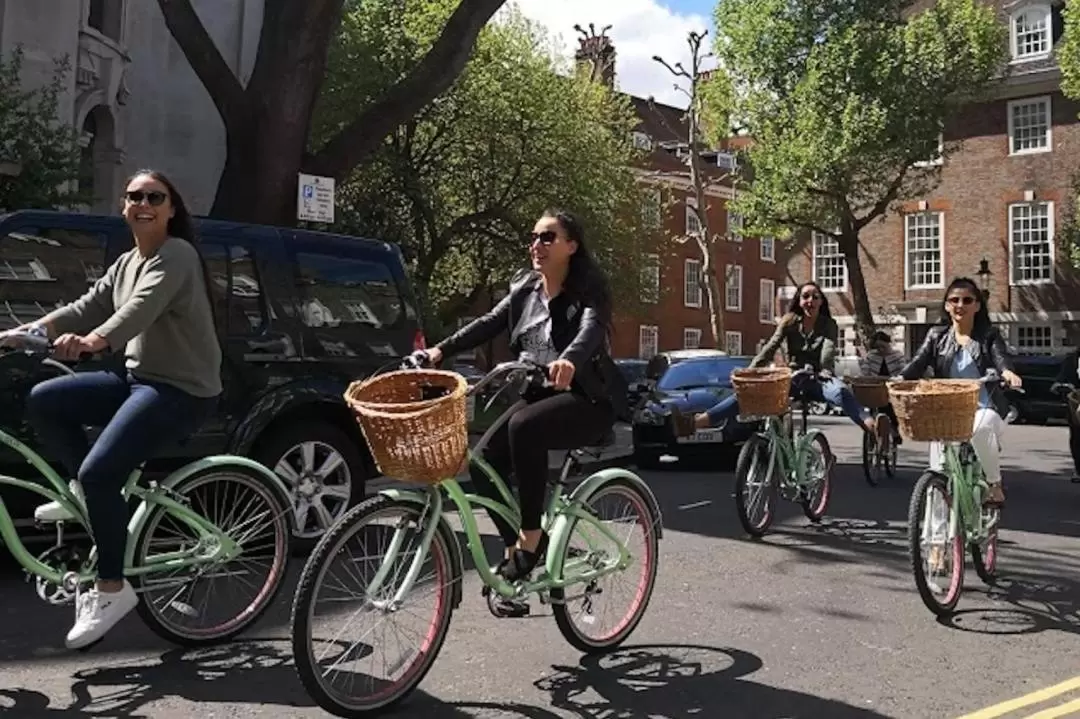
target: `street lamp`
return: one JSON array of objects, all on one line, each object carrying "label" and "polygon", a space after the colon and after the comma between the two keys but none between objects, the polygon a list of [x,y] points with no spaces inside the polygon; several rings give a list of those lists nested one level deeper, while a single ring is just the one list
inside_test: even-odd
[{"label": "street lamp", "polygon": [[993,272],[990,270],[987,258],[984,255],[979,264],[978,275],[983,296],[984,303],[989,299],[991,283]]}]

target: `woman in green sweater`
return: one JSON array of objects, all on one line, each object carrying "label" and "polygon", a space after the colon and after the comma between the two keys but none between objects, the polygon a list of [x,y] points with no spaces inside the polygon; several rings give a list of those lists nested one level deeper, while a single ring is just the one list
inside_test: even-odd
[{"label": "woman in green sweater", "polygon": [[[88,354],[124,351],[125,372],[82,372],[49,380],[34,386],[27,401],[27,417],[41,442],[73,475],[72,490],[84,499],[98,551],[98,576],[95,586],[77,597],[75,623],[65,639],[69,648],[83,648],[97,641],[137,604],[136,593],[123,575],[129,513],[121,489],[131,471],[169,445],[192,434],[215,410],[222,387],[220,378],[221,352],[215,326],[206,268],[195,244],[192,220],[179,193],[168,179],[156,171],[139,171],[127,182],[122,212],[133,233],[135,247],[120,257],[83,297],[20,329],[52,337],[55,358],[74,361]],[[34,516],[43,523],[71,519],[57,503],[39,506]],[[83,428],[88,425],[104,427],[100,436],[91,446]]]}]

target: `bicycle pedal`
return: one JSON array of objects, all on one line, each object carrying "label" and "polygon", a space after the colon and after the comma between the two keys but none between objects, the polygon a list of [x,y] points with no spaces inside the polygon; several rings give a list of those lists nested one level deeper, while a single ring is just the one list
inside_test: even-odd
[{"label": "bicycle pedal", "polygon": [[490,612],[497,618],[503,619],[522,618],[529,616],[531,613],[531,607],[527,602],[511,601],[507,601],[496,595],[488,595],[488,607]]}]

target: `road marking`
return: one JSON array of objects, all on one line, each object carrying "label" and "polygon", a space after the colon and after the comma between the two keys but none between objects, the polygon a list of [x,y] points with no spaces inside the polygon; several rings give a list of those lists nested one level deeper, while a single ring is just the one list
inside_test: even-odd
[{"label": "road marking", "polygon": [[[958,719],[993,719],[1030,705],[1039,704],[1060,695],[1080,688],[1080,677],[1076,677],[1053,686],[1036,691],[963,716]],[[1047,715],[1034,715],[1040,719],[1052,717],[1064,716],[1064,714],[1051,714]]]},{"label": "road marking", "polygon": [[687,510],[694,509],[706,506],[712,504],[712,500],[704,500],[701,501],[679,506],[678,509],[681,510]]},{"label": "road marking", "polygon": [[1061,717],[1075,716],[1074,712],[1080,712],[1080,700],[1074,700],[1066,704],[1046,709],[1041,711],[1026,718],[1027,719],[1058,719]]}]

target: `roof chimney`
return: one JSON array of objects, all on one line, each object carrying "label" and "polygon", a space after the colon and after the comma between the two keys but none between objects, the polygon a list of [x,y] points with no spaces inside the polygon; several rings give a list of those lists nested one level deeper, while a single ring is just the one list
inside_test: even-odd
[{"label": "roof chimney", "polygon": [[575,25],[574,29],[580,34],[579,47],[575,54],[575,60],[579,70],[585,72],[593,80],[602,82],[608,87],[614,90],[615,80],[615,66],[616,54],[614,46],[606,33],[612,25],[605,26],[597,35],[594,23],[590,23],[588,33],[579,25]]}]

